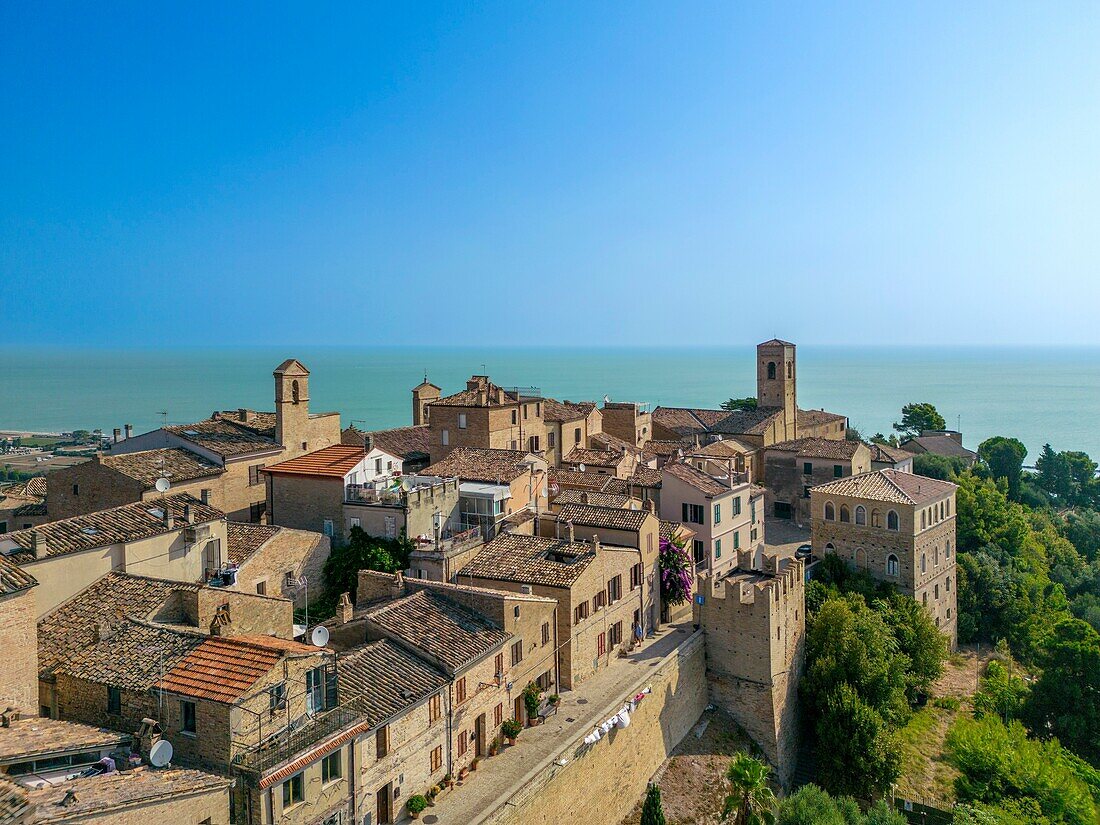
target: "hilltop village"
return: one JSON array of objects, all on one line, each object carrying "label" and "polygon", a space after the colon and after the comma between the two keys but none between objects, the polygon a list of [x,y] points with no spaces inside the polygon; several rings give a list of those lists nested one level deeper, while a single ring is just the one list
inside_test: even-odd
[{"label": "hilltop village", "polygon": [[[709,704],[734,718],[787,785],[799,766],[798,688],[806,637],[805,583],[816,561],[832,554],[918,601],[954,647],[956,633],[955,484],[912,474],[915,452],[963,449],[954,432],[928,432],[899,448],[850,440],[846,415],[798,407],[796,346],[773,339],[757,346],[757,403],[741,409],[650,408],[642,403],[556,400],[531,387],[502,387],[480,374],[455,389],[424,382],[411,390],[411,425],[373,432],[342,426],[340,413],[311,410],[308,367],[291,358],[274,369],[274,410],[226,409],[197,422],[138,433],[121,426],[93,458],[0,490],[0,620],[7,646],[0,662],[0,813],[13,822],[119,822],[380,825],[422,816],[431,823],[618,821]],[[366,537],[405,543],[409,564],[391,573],[363,564],[325,612],[318,606],[331,560]]]}]

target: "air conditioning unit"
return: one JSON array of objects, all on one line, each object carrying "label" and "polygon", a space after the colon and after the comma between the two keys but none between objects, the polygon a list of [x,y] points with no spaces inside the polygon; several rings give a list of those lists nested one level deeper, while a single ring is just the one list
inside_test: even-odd
[{"label": "air conditioning unit", "polygon": [[184,537],[186,542],[193,544],[210,538],[211,534],[211,529],[209,524],[187,526],[184,531]]}]

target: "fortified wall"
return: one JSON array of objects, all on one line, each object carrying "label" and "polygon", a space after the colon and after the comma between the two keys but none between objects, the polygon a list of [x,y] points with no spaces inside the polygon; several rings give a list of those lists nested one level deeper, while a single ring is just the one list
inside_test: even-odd
[{"label": "fortified wall", "polygon": [[717,579],[700,577],[695,606],[695,620],[705,633],[707,682],[711,702],[727,711],[762,749],[783,786],[787,786],[795,768],[798,740],[797,690],[804,657],[805,631],[805,597],[803,564],[797,559],[765,555],[757,568],[753,566],[751,551],[738,551],[738,567]]}]

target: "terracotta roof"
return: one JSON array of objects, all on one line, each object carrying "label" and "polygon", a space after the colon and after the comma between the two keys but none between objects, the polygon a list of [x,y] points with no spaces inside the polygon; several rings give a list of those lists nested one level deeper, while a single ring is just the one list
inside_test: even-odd
[{"label": "terracotta roof", "polygon": [[607,432],[600,432],[589,435],[589,446],[598,445],[602,445],[602,448],[613,452],[626,453],[634,455],[639,455],[642,451],[636,445]]},{"label": "terracotta roof", "polygon": [[[429,406],[490,407],[507,406],[517,403],[517,399],[483,376],[473,376],[471,382],[479,378],[484,379],[481,386],[477,388],[468,388],[456,393],[429,402]],[[503,396],[503,403],[499,400]]]},{"label": "terracotta roof", "polygon": [[275,412],[263,412],[247,409],[241,410],[233,410],[216,412],[210,417],[215,420],[226,420],[257,433],[274,439],[277,425],[277,417]]},{"label": "terracotta roof", "polygon": [[734,435],[744,434],[749,435],[759,435],[764,433],[772,421],[783,414],[783,410],[776,408],[759,408],[755,410],[740,410],[727,413],[726,417],[710,427],[710,432]]},{"label": "terracotta roof", "polygon": [[680,522],[662,520],[660,523],[660,538],[670,541],[678,537],[686,539],[695,535],[695,531]]},{"label": "terracotta roof", "polygon": [[724,438],[699,448],[685,448],[685,454],[693,456],[705,456],[717,458],[725,458],[754,453],[758,448],[746,444],[733,438]]},{"label": "terracotta roof", "polygon": [[[972,460],[977,458],[977,453],[965,447],[949,436],[919,436],[904,440],[899,446],[911,453],[926,452],[938,455],[960,457]],[[914,445],[914,449],[908,449],[907,445]]]},{"label": "terracotta roof", "polygon": [[191,451],[177,447],[118,454],[105,454],[97,459],[102,465],[144,484],[147,490],[153,488],[157,480],[162,477],[168,478],[173,483],[193,479],[218,475],[225,472],[224,468]]},{"label": "terracotta roof", "polygon": [[0,496],[35,500],[44,498],[46,494],[46,477],[37,476],[26,480],[8,485],[0,489]]},{"label": "terracotta roof", "polygon": [[906,504],[919,506],[940,499],[956,490],[958,485],[928,477],[886,468],[831,481],[811,488],[813,492],[849,496],[884,502]]},{"label": "terracotta roof", "polygon": [[627,481],[639,486],[654,487],[660,487],[662,479],[661,471],[644,465],[636,466],[632,475]]},{"label": "terracotta roof", "polygon": [[280,531],[279,526],[254,524],[229,521],[227,525],[227,554],[230,561],[238,565],[242,564]]},{"label": "terracotta roof", "polygon": [[[56,785],[48,785],[27,792],[28,802],[35,807],[33,823],[63,822],[80,823],[94,817],[98,819],[120,808],[133,808],[177,800],[193,794],[225,792],[232,785],[233,779],[194,770],[172,768],[153,770],[148,767],[124,772],[72,779]],[[138,818],[154,822],[155,816],[138,813]],[[128,817],[120,812],[117,817]]]},{"label": "terracotta roof", "polygon": [[571,490],[565,490],[553,499],[552,503],[556,506],[562,506],[570,504],[589,504],[601,507],[625,507],[631,500],[629,496],[595,491]]},{"label": "terracotta roof", "polygon": [[0,822],[6,825],[18,823],[24,823],[29,821],[29,817],[32,813],[28,799],[28,791],[0,775]]},{"label": "terracotta roof", "polygon": [[173,531],[186,526],[183,519],[184,507],[189,506],[195,523],[200,524],[225,519],[225,513],[205,504],[189,494],[174,494],[162,500],[136,502],[59,521],[49,522],[34,528],[12,532],[0,538],[0,549],[13,545],[23,548],[23,551],[10,552],[6,549],[0,550],[16,563],[23,564],[34,561],[32,550],[34,533],[39,535],[44,555],[53,557],[114,544],[139,540],[170,532],[160,509],[164,503],[174,520]]},{"label": "terracotta roof", "polygon": [[731,488],[727,482],[717,479],[697,469],[689,464],[677,462],[672,462],[665,465],[663,469],[664,473],[678,479],[701,492],[708,497],[718,496],[731,492]]},{"label": "terracotta roof", "polygon": [[622,530],[635,532],[641,530],[650,514],[645,510],[620,507],[606,507],[589,504],[567,504],[561,508],[557,518],[559,522],[572,522],[575,527],[591,527]]},{"label": "terracotta roof", "polygon": [[757,345],[760,346],[770,346],[774,345],[795,347],[793,343],[776,338],[774,338]]},{"label": "terracotta roof", "polygon": [[676,455],[679,450],[689,451],[691,447],[682,441],[664,440],[650,440],[643,445],[643,454],[649,457],[672,457]]},{"label": "terracotta roof", "polygon": [[[167,602],[175,591],[198,591],[202,586],[195,583],[176,582],[115,572],[111,572],[102,577],[38,621],[38,661],[40,675],[47,676],[60,665],[72,659],[79,653],[97,643],[99,627],[117,618],[119,612],[137,619],[147,619]],[[170,619],[182,617],[168,615],[161,618]]]},{"label": "terracotta roof", "polygon": [[846,420],[847,416],[839,414],[828,412],[824,410],[806,410],[798,409],[796,416],[796,422],[798,426],[813,426],[830,423],[834,423]]},{"label": "terracotta roof", "polygon": [[177,694],[224,703],[232,703],[246,693],[281,660],[286,653],[321,654],[318,648],[286,640],[276,640],[271,637],[245,636],[224,637],[206,636],[199,644],[188,651],[154,686]]},{"label": "terracotta roof", "polygon": [[34,502],[25,504],[17,508],[13,512],[13,516],[43,516],[48,515],[47,503],[43,501],[41,502]]},{"label": "terracotta roof", "polygon": [[34,587],[38,583],[36,579],[6,557],[0,555],[0,595],[10,595]]},{"label": "terracotta roof", "polygon": [[[372,445],[392,455],[406,459],[427,458],[430,451],[430,428],[426,425],[413,426],[373,431],[365,434],[371,438]],[[363,445],[364,433],[350,426],[342,434],[342,443]]]},{"label": "terracotta roof", "polygon": [[293,358],[289,358],[280,364],[272,373],[276,375],[284,374],[299,375],[309,375],[310,371],[299,361]]},{"label": "terracotta roof", "polygon": [[513,534],[505,534],[496,536],[458,575],[491,580],[536,584],[551,587],[568,588],[581,576],[596,556],[594,546],[588,543]]},{"label": "terracotta roof", "polygon": [[0,737],[0,765],[5,765],[72,750],[116,747],[130,742],[131,735],[83,724],[42,717],[28,717],[12,721]]},{"label": "terracotta roof", "polygon": [[456,673],[466,666],[502,646],[511,636],[485,617],[450,599],[431,591],[423,590],[368,611],[367,620],[388,635],[425,654],[439,663],[451,673]]},{"label": "terracotta roof", "polygon": [[833,459],[838,460],[850,460],[863,445],[861,441],[854,441],[829,439],[814,437],[807,437],[776,443],[768,446],[766,450],[793,453],[800,457]]},{"label": "terracotta roof", "polygon": [[257,452],[279,450],[283,449],[272,436],[259,433],[247,426],[224,418],[214,418],[190,424],[169,426],[165,429],[183,439],[223,457],[229,457]]},{"label": "terracotta roof", "polygon": [[561,423],[584,419],[591,410],[591,406],[586,409],[585,405],[575,404],[568,402],[560,402],[551,398],[544,398],[543,403],[543,419],[548,422],[555,423]]},{"label": "terracotta roof", "polygon": [[356,649],[340,657],[338,663],[341,701],[366,714],[372,725],[381,724],[405,709],[422,701],[447,685],[449,680],[443,672],[394,642],[384,639]]},{"label": "terracotta roof", "polygon": [[550,483],[565,487],[579,488],[596,491],[601,490],[607,481],[608,475],[585,473],[575,470],[563,468],[550,468],[548,472]]},{"label": "terracotta roof", "polygon": [[265,466],[261,472],[274,475],[316,476],[343,479],[364,457],[363,447],[341,444],[330,446],[271,465]]},{"label": "terracotta roof", "polygon": [[654,422],[681,435],[688,435],[709,431],[711,427],[730,415],[729,411],[695,408],[664,407],[658,406],[653,410],[652,418]]},{"label": "terracotta roof", "polygon": [[99,639],[59,664],[53,670],[79,679],[136,691],[145,691],[155,686],[163,673],[170,672],[181,661],[202,644],[205,637],[199,633],[183,632],[125,618],[114,622],[95,638]]},{"label": "terracotta roof", "polygon": [[872,443],[868,445],[871,452],[872,460],[876,462],[887,462],[896,464],[913,458],[913,454],[900,448],[876,443]]},{"label": "terracotta roof", "polygon": [[574,447],[562,461],[572,464],[581,464],[601,466],[616,466],[623,458],[623,453],[619,451],[599,450],[580,447]]},{"label": "terracotta roof", "polygon": [[481,448],[459,447],[452,450],[446,457],[424,469],[422,475],[446,477],[457,477],[462,480],[490,483],[509,483],[529,471],[524,463],[530,454],[523,451]]}]

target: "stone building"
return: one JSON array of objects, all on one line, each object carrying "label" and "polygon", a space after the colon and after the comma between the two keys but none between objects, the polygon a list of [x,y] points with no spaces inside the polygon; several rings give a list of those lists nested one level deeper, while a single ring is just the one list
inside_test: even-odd
[{"label": "stone building", "polygon": [[927,608],[940,628],[949,638],[952,650],[956,643],[957,604],[955,484],[905,472],[883,469],[841,479],[811,488],[812,540],[815,555],[835,554],[879,580],[895,584],[901,593],[911,596]]},{"label": "stone building", "polygon": [[711,702],[729,712],[764,752],[782,785],[788,786],[795,766],[798,746],[798,684],[804,660],[805,632],[805,599],[803,566],[800,560],[769,554],[755,564],[751,552],[741,551],[736,567],[719,576],[701,576],[695,606],[695,622],[705,630],[708,687]]},{"label": "stone building", "polygon": [[[287,459],[341,442],[339,413],[310,413],[309,372],[298,360],[289,359],[274,370],[275,412],[258,412],[247,409],[213,413],[209,419],[191,424],[173,425],[128,438],[112,445],[111,455],[181,448],[201,460],[223,469],[216,481],[200,487],[209,490],[208,502],[222,510],[234,521],[262,522],[265,518],[266,487],[260,470],[267,464]],[[75,497],[66,493],[73,485],[62,475],[56,480],[57,496],[52,484],[46,501],[57,500],[64,513],[77,508],[81,513],[97,509],[94,503],[99,496],[115,495],[83,486]],[[96,475],[91,482],[105,485],[109,477]]]},{"label": "stone building", "polygon": [[961,432],[950,430],[924,430],[920,435],[906,439],[899,444],[900,448],[914,455],[929,454],[962,459],[967,466],[971,466],[978,460],[978,453],[965,447],[962,442],[963,437]]},{"label": "stone building", "polygon": [[0,636],[5,640],[4,654],[0,659],[0,709],[12,706],[24,712],[33,713],[38,709],[37,675],[38,671],[36,625],[37,613],[34,589],[38,584],[35,579],[6,557],[0,555]]},{"label": "stone building", "polygon": [[661,518],[666,521],[682,523],[693,531],[690,545],[697,572],[706,571],[712,575],[719,576],[736,565],[740,551],[746,550],[758,556],[764,545],[763,491],[749,482],[745,476],[729,475],[722,477],[711,476],[689,463],[671,462],[662,468]]},{"label": "stone building", "polygon": [[914,454],[900,448],[884,444],[870,443],[868,447],[871,454],[871,470],[891,469],[903,472],[913,472],[913,464]]},{"label": "stone building", "polygon": [[417,473],[430,463],[430,429],[425,425],[364,432],[351,425],[341,433],[341,444],[362,447],[373,465],[372,470],[374,476],[379,477],[396,473],[407,474]]},{"label": "stone building", "polygon": [[546,447],[546,427],[543,417],[543,399],[536,388],[515,388],[507,390],[492,383],[486,375],[474,375],[467,382],[466,390],[453,394],[428,400],[437,389],[418,387],[414,392],[414,408],[426,406],[429,419],[414,418],[414,423],[427,423],[431,432],[430,451],[433,464],[443,459],[454,449],[461,447],[521,451],[540,453]]},{"label": "stone building", "polygon": [[603,424],[603,431],[639,448],[652,438],[652,416],[647,403],[605,401],[602,408]]},{"label": "stone building", "polygon": [[281,597],[291,600],[297,608],[306,608],[310,583],[314,586],[314,598],[319,593],[323,582],[323,567],[330,554],[330,539],[320,533],[276,526],[227,522],[228,568],[220,582],[209,580],[242,592]]},{"label": "stone building", "polygon": [[48,520],[45,502],[45,498],[47,490],[45,477],[34,477],[26,481],[10,484],[0,488],[0,534],[15,530],[28,529]]},{"label": "stone building", "polygon": [[560,402],[550,398],[544,398],[542,411],[546,432],[544,456],[549,466],[554,467],[559,465],[563,456],[567,455],[573,448],[588,445],[590,437],[603,432],[603,415],[594,402]]},{"label": "stone building", "polygon": [[0,553],[32,575],[39,583],[36,595],[38,615],[44,615],[106,573],[119,571],[189,582],[200,581],[206,572],[222,567],[226,544],[226,523],[223,513],[185,493],[166,496],[154,502],[141,502],[83,515],[0,536]]},{"label": "stone building", "polygon": [[800,524],[804,524],[810,520],[810,504],[809,491],[812,486],[838,478],[861,474],[871,469],[871,453],[866,444],[855,441],[809,437],[772,444],[765,451],[764,481],[773,514],[778,518],[790,518]]}]

